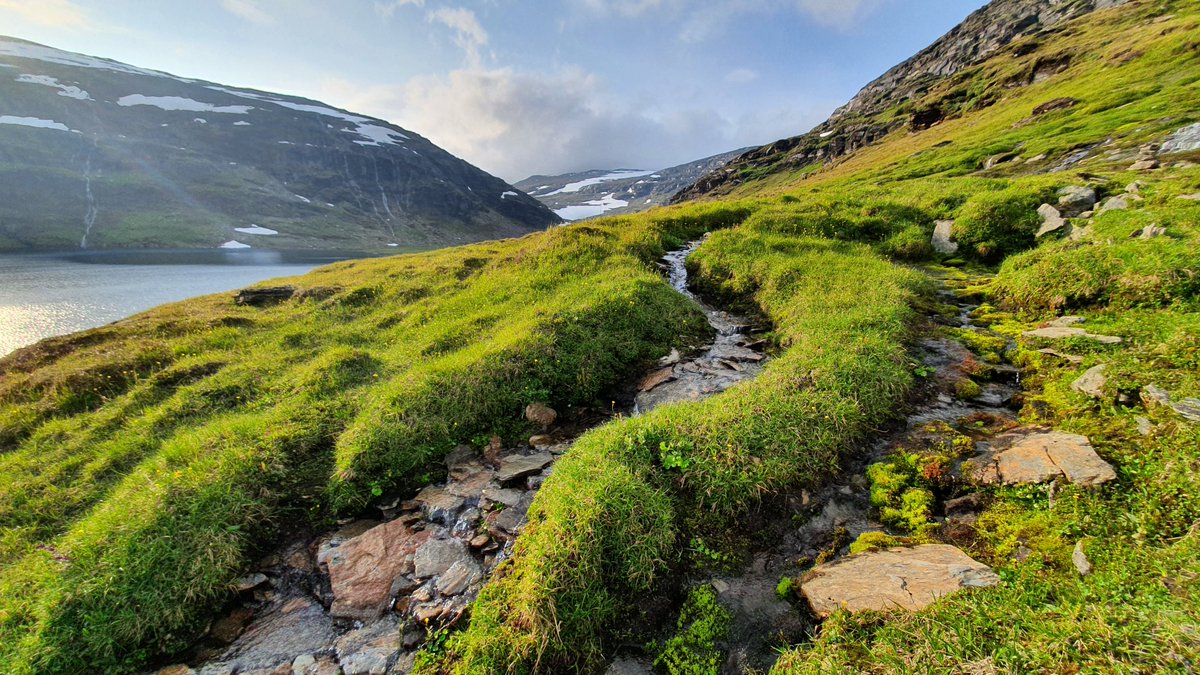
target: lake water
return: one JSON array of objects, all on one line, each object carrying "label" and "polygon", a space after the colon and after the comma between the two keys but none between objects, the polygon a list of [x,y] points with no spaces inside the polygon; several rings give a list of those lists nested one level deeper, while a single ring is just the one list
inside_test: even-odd
[{"label": "lake water", "polygon": [[100,326],[160,305],[202,295],[235,290],[267,279],[301,274],[323,264],[356,256],[344,253],[252,251],[166,251],[96,251],[55,254],[0,254],[0,356],[44,338]]}]

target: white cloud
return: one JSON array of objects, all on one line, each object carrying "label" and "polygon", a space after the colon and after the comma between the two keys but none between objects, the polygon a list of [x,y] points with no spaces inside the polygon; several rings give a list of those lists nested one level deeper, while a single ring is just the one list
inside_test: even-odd
[{"label": "white cloud", "polygon": [[844,29],[852,27],[856,23],[877,9],[883,0],[796,0],[799,9],[821,24],[832,27]]},{"label": "white cloud", "polygon": [[479,22],[474,12],[464,8],[438,8],[427,13],[426,17],[428,22],[441,24],[455,31],[455,43],[463,50],[468,64],[472,67],[477,67],[481,64],[480,50],[488,44],[489,40],[488,34]]},{"label": "white cloud", "polygon": [[676,4],[671,0],[581,0],[583,6],[596,13],[605,15],[616,14],[629,17],[641,15],[649,11],[659,9]]},{"label": "white cloud", "polygon": [[684,42],[701,42],[716,34],[737,16],[750,13],[770,14],[785,13],[798,13],[823,26],[843,30],[851,28],[887,0],[697,0],[690,2],[683,0],[576,0],[585,8],[595,14],[607,16],[639,17],[656,12],[681,22],[678,38]]},{"label": "white cloud", "polygon": [[407,5],[411,5],[419,8],[424,6],[426,0],[392,0],[388,2],[375,2],[375,8],[378,13],[386,18],[391,18],[397,10]]},{"label": "white cloud", "polygon": [[274,24],[275,22],[275,17],[257,5],[254,0],[220,0],[224,9],[238,17],[255,24],[264,26]]},{"label": "white cloud", "polygon": [[80,7],[70,0],[0,0],[0,13],[11,13],[38,24],[59,28],[83,28],[92,26],[93,22],[87,11]]},{"label": "white cloud", "polygon": [[712,109],[699,106],[650,114],[643,106],[616,99],[597,76],[576,67],[549,74],[524,73],[508,68],[491,69],[467,68],[441,76],[420,77],[403,85],[363,88],[348,82],[323,82],[324,97],[357,111],[385,118],[426,137],[447,151],[512,182],[534,174],[553,174],[586,169],[626,167],[658,169],[741,147],[764,143],[804,131],[824,118],[833,105],[800,109],[782,107],[731,119]]},{"label": "white cloud", "polygon": [[726,83],[733,84],[745,84],[753,82],[760,78],[760,73],[754,70],[746,68],[738,68],[727,73],[723,79]]}]

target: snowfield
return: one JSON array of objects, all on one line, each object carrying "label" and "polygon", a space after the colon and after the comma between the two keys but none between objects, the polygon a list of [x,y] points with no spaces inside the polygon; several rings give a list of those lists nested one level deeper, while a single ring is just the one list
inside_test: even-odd
[{"label": "snowfield", "polygon": [[609,181],[650,175],[654,171],[630,170],[619,170],[604,175],[568,184],[557,190],[547,193],[541,196],[550,196],[558,194],[572,193],[576,192],[585,187]]},{"label": "snowfield", "polygon": [[94,100],[88,93],[76,86],[62,84],[55,78],[43,75],[21,74],[16,79],[17,82],[24,83],[37,84],[59,89],[58,95],[69,98],[80,100]]},{"label": "snowfield", "polygon": [[279,234],[279,232],[275,230],[252,224],[248,227],[244,227],[234,228],[235,231],[241,233],[255,235],[270,236]]},{"label": "snowfield", "polygon": [[21,117],[5,115],[0,115],[0,124],[5,124],[65,131],[73,131],[64,124],[50,120],[46,120],[32,117]]},{"label": "snowfield", "polygon": [[251,246],[240,242],[236,240],[230,240],[220,245],[219,248],[224,249],[248,249],[252,248]]},{"label": "snowfield", "polygon": [[557,215],[565,220],[571,221],[580,220],[597,216],[611,210],[624,207],[628,205],[627,201],[615,198],[615,194],[608,194],[597,200],[590,200],[579,205],[574,205],[554,210]]},{"label": "snowfield", "polygon": [[210,112],[232,114],[246,114],[255,107],[251,106],[219,106],[183,97],[173,96],[163,96],[159,97],[136,94],[121,97],[117,101],[118,105],[128,107],[143,105],[155,107],[168,111]]}]

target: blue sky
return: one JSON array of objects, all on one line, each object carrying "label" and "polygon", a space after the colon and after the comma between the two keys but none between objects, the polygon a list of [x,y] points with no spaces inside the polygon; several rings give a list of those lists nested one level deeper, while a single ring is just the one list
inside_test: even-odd
[{"label": "blue sky", "polygon": [[925,46],[984,4],[984,0],[574,0],[523,2],[495,0],[0,0],[0,32],[61,48],[220,83],[300,95],[396,122],[495,174],[513,181],[534,173],[556,173],[593,168],[661,168],[748,145],[758,145],[810,129],[872,79]]}]

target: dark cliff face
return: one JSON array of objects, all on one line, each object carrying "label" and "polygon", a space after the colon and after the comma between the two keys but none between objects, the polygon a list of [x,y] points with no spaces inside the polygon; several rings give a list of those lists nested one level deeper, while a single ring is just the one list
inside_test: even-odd
[{"label": "dark cliff face", "polygon": [[[781,170],[792,170],[841,157],[868,145],[905,125],[916,132],[973,107],[989,105],[989,100],[966,96],[932,107],[919,107],[914,103],[935,84],[952,77],[1004,49],[1016,41],[1051,34],[1057,25],[1096,10],[1122,5],[1130,0],[995,0],[975,12],[936,42],[864,87],[857,95],[812,131],[748,151],[718,170],[709,173],[671,199],[673,203],[727,192],[742,182]],[[1039,60],[1021,82],[1008,82],[1005,86],[1028,84],[1067,67],[1069,56],[1062,59]]]},{"label": "dark cliff face", "polygon": [[258,248],[306,248],[376,250],[421,249],[525,234],[561,221],[548,209],[503,181],[455,157],[416,134],[386,122],[334,108],[316,101],[195,81],[0,36],[0,250],[135,247],[213,247],[232,241]]}]

